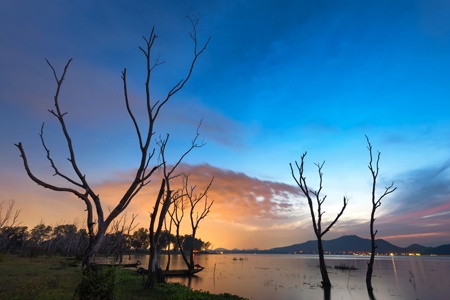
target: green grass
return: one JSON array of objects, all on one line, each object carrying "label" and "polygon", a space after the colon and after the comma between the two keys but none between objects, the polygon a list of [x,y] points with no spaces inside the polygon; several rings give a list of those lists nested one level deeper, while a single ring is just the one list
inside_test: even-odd
[{"label": "green grass", "polygon": [[80,282],[81,274],[81,268],[68,266],[70,262],[66,258],[58,257],[38,257],[36,258],[22,257],[6,254],[0,254],[0,299],[69,299],[73,297],[76,285]]},{"label": "green grass", "polygon": [[[39,257],[35,258],[23,257],[7,254],[0,254],[0,299],[40,299],[44,300],[61,299],[74,299],[76,290],[82,279],[81,266],[73,266],[73,261],[63,257]],[[203,291],[194,291],[187,287],[180,284],[173,283],[156,285],[152,291],[143,290],[142,285],[142,277],[132,270],[119,268],[115,268],[114,272],[115,276],[115,281],[114,288],[115,299],[151,299],[166,300],[188,300],[192,299],[199,300],[244,300],[244,298],[227,294],[214,295]]]}]

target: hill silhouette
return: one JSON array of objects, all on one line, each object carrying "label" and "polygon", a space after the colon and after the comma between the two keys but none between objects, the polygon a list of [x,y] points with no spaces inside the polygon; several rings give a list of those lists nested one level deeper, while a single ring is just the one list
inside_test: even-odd
[{"label": "hill silhouette", "polygon": [[[347,235],[331,240],[324,240],[323,243],[324,251],[330,254],[341,254],[364,253],[370,252],[371,246],[371,240],[359,237],[355,235]],[[392,253],[397,254],[411,253],[425,255],[450,255],[450,244],[438,246],[439,247],[428,247],[417,244],[413,244],[407,247],[400,247],[381,239],[376,240],[378,254],[388,254]],[[317,253],[317,240],[312,240],[299,244],[295,244],[288,246],[278,247],[266,250],[251,249],[243,250],[236,249],[230,250],[220,248],[220,251],[226,253],[258,253],[281,254],[313,254]]]},{"label": "hill silhouette", "polygon": [[[355,235],[347,235],[331,240],[324,240],[323,243],[324,251],[336,254],[355,253],[362,253],[370,251],[371,247],[371,240],[362,238]],[[296,253],[301,253],[310,254],[317,253],[317,240],[313,240],[304,243],[270,249],[268,252],[281,254]],[[380,239],[376,241],[377,247],[377,253],[398,253],[403,252],[403,248],[394,245],[384,240]]]}]

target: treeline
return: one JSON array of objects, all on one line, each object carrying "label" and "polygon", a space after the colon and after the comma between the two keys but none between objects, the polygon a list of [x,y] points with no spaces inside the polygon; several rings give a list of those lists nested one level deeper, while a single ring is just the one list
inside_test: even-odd
[{"label": "treeline", "polygon": [[[89,238],[86,228],[80,228],[75,224],[65,224],[52,227],[42,223],[30,229],[26,226],[5,226],[0,229],[0,251],[23,254],[32,256],[45,255],[82,256],[86,250],[89,244]],[[147,251],[149,248],[149,230],[145,228],[140,228],[132,233],[127,232],[127,230],[114,230],[106,234],[100,248],[99,254],[110,257],[111,256],[120,263],[124,254],[136,251]],[[179,247],[176,241],[176,236],[166,230],[162,232],[158,245],[158,252],[163,252],[169,250],[173,253],[179,252]],[[191,235],[185,235],[180,237],[184,251],[190,251],[192,245],[194,251],[199,251],[206,250],[211,246],[211,242],[205,242],[200,239],[194,238],[193,244]]]}]

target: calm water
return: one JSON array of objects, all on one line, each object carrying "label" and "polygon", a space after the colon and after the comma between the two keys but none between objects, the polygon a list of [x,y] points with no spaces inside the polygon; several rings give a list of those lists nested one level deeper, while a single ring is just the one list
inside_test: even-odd
[{"label": "calm water", "polygon": [[[331,296],[326,298],[320,284],[321,278],[318,266],[318,257],[313,255],[301,255],[225,254],[223,255],[196,255],[196,262],[206,268],[196,276],[190,279],[186,278],[175,278],[169,280],[183,283],[194,289],[209,291],[213,293],[230,293],[257,300],[290,299],[369,299],[365,284],[365,279],[368,257],[352,256],[325,256],[332,285]],[[423,300],[450,299],[450,257],[399,257],[376,257],[373,280],[374,294],[377,300],[394,299],[418,299]],[[171,269],[186,268],[180,255],[172,256]],[[333,267],[341,264],[355,266],[358,270],[338,270]],[[143,256],[134,258],[141,260],[146,267],[148,257]],[[161,266],[165,268],[166,257],[161,257],[160,262]]]}]

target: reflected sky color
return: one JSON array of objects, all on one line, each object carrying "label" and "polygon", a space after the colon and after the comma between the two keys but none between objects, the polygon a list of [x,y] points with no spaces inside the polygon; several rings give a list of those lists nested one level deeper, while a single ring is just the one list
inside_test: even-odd
[{"label": "reflected sky color", "polygon": [[[189,146],[201,119],[200,133],[206,144],[186,158],[183,170],[192,173],[191,182],[201,188],[215,177],[210,196],[215,202],[210,216],[200,226],[198,235],[215,247],[268,248],[303,242],[313,238],[307,206],[290,174],[289,164],[307,150],[306,175],[310,188],[318,187],[317,170],[314,164],[324,162],[325,221],[332,219],[339,210],[344,195],[350,198],[349,206],[326,240],[347,234],[369,237],[370,193],[371,182],[365,136],[369,137],[375,151],[381,151],[379,184],[380,192],[394,180],[398,190],[384,200],[377,213],[378,236],[400,246],[416,243],[432,246],[450,243],[450,142],[449,100],[450,95],[450,3],[444,0],[432,1],[286,1],[125,1],[83,1],[56,4],[52,1],[17,1],[5,0],[0,11],[0,142],[0,202],[14,199],[21,210],[22,224],[33,226],[42,221],[51,225],[69,222],[84,223],[83,204],[74,197],[40,188],[26,177],[15,143],[22,141],[34,171],[44,179],[54,180],[38,135],[42,122],[46,122],[45,137],[54,157],[62,170],[69,170],[59,128],[47,109],[51,108],[55,84],[44,58],[49,59],[59,73],[69,58],[74,57],[60,99],[63,110],[68,112],[67,121],[81,168],[104,201],[105,210],[115,204],[127,186],[139,158],[136,134],[125,109],[121,78],[122,68],[127,67],[130,93],[135,111],[141,111],[144,92],[144,58],[138,49],[154,24],[158,38],[155,51],[166,63],[158,67],[153,77],[154,99],[160,99],[186,72],[192,52],[185,16],[190,12],[200,16],[198,31],[200,42],[212,38],[207,50],[201,57],[186,88],[172,100],[161,115],[156,129],[157,135],[171,133],[167,154],[172,161]],[[138,213],[140,226],[146,227],[155,192],[151,184],[129,207],[128,214]]]}]

